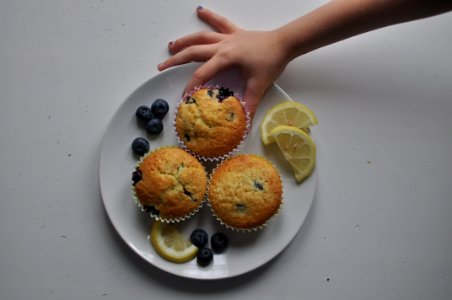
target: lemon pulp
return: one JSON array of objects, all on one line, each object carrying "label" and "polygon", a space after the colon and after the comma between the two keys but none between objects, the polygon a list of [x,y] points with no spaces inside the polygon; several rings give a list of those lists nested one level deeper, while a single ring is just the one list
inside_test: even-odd
[{"label": "lemon pulp", "polygon": [[273,128],[269,135],[275,140],[282,153],[293,169],[295,178],[297,182],[301,182],[313,172],[316,161],[316,146],[309,134],[299,128],[282,125]]},{"label": "lemon pulp", "polygon": [[199,249],[195,246],[178,231],[176,224],[157,221],[155,221],[152,226],[151,231],[151,238],[150,236],[151,243],[157,253],[166,260],[177,263],[184,263],[193,259],[196,255]]},{"label": "lemon pulp", "polygon": [[260,125],[261,140],[266,145],[271,144],[274,140],[273,136],[269,133],[278,126],[284,125],[306,130],[311,126],[316,125],[318,121],[313,111],[306,106],[295,101],[285,101],[274,106],[269,110],[267,112]]}]

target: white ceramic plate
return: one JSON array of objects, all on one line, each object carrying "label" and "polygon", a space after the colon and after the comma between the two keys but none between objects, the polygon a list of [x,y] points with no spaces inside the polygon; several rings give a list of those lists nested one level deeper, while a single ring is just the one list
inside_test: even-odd
[{"label": "white ceramic plate", "polygon": [[[200,227],[206,230],[209,236],[218,231],[224,231],[229,238],[230,245],[225,253],[216,255],[212,264],[207,267],[198,267],[196,260],[183,264],[176,264],[166,261],[156,254],[149,242],[149,230],[152,223],[148,216],[140,211],[131,198],[131,175],[138,159],[133,155],[130,145],[135,137],[142,136],[148,138],[152,148],[164,145],[177,145],[172,123],[173,114],[169,113],[164,120],[164,131],[156,138],[150,137],[138,123],[135,116],[136,108],[143,104],[150,105],[156,98],[164,98],[170,103],[170,110],[176,107],[184,87],[197,65],[191,64],[171,69],[159,74],[142,85],[119,107],[108,126],[101,146],[99,168],[100,187],[105,208],[114,227],[128,246],[146,261],[158,268],[183,277],[201,279],[220,279],[239,275],[258,268],[276,256],[289,244],[301,227],[313,202],[317,178],[317,170],[300,185],[295,182],[291,169],[275,144],[264,147],[260,141],[259,124],[266,111],[278,102],[290,100],[289,96],[276,85],[270,88],[256,113],[253,126],[239,153],[253,153],[265,156],[277,166],[281,174],[284,188],[284,203],[279,214],[269,222],[268,226],[259,232],[247,233],[233,232],[221,226],[212,216],[209,205],[205,204],[199,213],[182,225],[181,231],[188,237],[192,229]],[[243,92],[243,81],[236,71],[228,71],[216,77],[211,83],[218,83],[239,93]]]}]

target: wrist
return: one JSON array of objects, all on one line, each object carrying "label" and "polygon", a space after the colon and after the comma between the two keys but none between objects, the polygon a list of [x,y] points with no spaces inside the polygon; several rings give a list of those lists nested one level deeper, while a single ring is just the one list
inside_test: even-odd
[{"label": "wrist", "polygon": [[309,52],[313,50],[309,46],[309,41],[308,37],[307,32],[301,32],[293,27],[294,24],[289,23],[273,30],[274,34],[277,38],[279,45],[287,58],[289,62],[296,58]]}]

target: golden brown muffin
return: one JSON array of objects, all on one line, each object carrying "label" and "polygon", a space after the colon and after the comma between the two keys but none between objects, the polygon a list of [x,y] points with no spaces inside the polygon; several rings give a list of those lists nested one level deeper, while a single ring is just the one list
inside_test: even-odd
[{"label": "golden brown muffin", "polygon": [[278,170],[268,161],[264,158],[256,155],[248,154],[243,154],[228,159],[221,164],[214,172],[212,176],[208,191],[208,198],[213,212],[224,225],[234,229],[241,229],[246,230],[262,228],[269,219],[277,213],[282,202],[282,183]]},{"label": "golden brown muffin", "polygon": [[194,153],[203,157],[219,157],[227,154],[237,148],[244,138],[246,133],[247,121],[245,112],[240,100],[235,97],[232,91],[222,88],[201,88],[190,95],[185,97],[178,108],[175,123],[176,131],[180,141],[184,144],[186,148]]},{"label": "golden brown muffin", "polygon": [[137,204],[144,210],[150,213],[150,215],[164,221],[178,221],[190,216],[198,210],[204,200],[207,186],[207,176],[204,168],[197,159],[182,149],[175,147],[162,147],[150,153],[143,158],[137,166],[135,171],[132,177]]}]

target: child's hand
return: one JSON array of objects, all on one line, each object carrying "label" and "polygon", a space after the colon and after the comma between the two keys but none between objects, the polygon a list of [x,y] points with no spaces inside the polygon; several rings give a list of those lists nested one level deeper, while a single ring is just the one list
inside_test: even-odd
[{"label": "child's hand", "polygon": [[185,36],[169,44],[169,50],[172,55],[169,59],[159,65],[157,69],[162,70],[178,65],[196,61],[205,63],[195,71],[184,91],[188,91],[210,80],[221,71],[234,66],[239,69],[246,81],[245,93],[244,98],[247,111],[253,116],[260,101],[265,92],[279,76],[291,60],[299,56],[319,48],[371,30],[403,22],[431,16],[452,10],[452,2],[441,0],[428,1],[418,0],[393,0],[389,1],[373,0],[360,1],[352,0],[335,0],[330,1],[309,13],[296,19],[291,22],[272,31],[250,31],[242,29],[223,17],[207,9],[198,6],[197,12],[198,16],[217,30],[217,32],[199,32]]},{"label": "child's hand", "polygon": [[246,81],[246,85],[244,98],[246,109],[253,116],[260,101],[265,92],[279,76],[289,62],[288,49],[285,49],[282,36],[274,31],[249,31],[240,28],[223,17],[207,9],[198,7],[197,13],[200,18],[217,30],[217,32],[199,32],[188,35],[169,43],[169,50],[172,55],[169,59],[158,65],[158,69],[161,71],[174,66],[196,61],[197,62],[206,62],[196,70],[185,88],[185,92],[189,91],[195,87],[203,84],[211,79],[221,71],[231,67],[238,67]]}]

